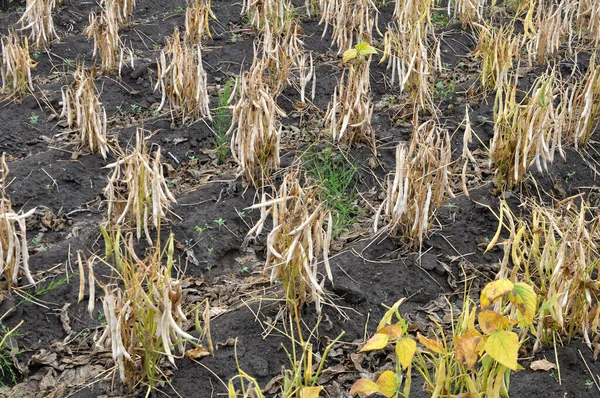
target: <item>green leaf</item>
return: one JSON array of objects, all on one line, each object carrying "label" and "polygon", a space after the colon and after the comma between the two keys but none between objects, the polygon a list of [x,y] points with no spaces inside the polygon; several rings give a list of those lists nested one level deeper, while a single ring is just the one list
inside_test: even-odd
[{"label": "green leaf", "polygon": [[365,57],[364,56],[372,54],[377,54],[377,50],[369,44],[365,42],[362,42],[355,45],[355,48],[361,56]]},{"label": "green leaf", "polygon": [[485,350],[487,354],[499,363],[514,371],[518,370],[518,351],[519,347],[518,336],[516,333],[509,331],[505,331],[499,330],[489,335],[489,336],[485,344]]}]

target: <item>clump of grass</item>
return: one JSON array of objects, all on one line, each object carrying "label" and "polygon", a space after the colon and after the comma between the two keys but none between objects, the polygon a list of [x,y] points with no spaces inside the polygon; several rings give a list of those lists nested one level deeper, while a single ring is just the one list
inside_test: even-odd
[{"label": "clump of grass", "polygon": [[370,76],[369,76],[371,57],[377,51],[367,43],[360,43],[353,49],[344,52],[344,59],[346,66],[336,88],[329,104],[325,119],[329,126],[334,141],[343,143],[349,146],[361,141],[369,141],[376,152],[374,131],[371,126],[371,119],[373,109],[370,92]]},{"label": "clump of grass", "polygon": [[554,105],[554,98],[557,92],[557,77],[554,69],[537,78],[529,95],[520,103],[516,103],[517,80],[516,76],[513,83],[499,88],[496,98],[494,117],[494,134],[490,146],[490,156],[496,167],[496,174],[499,185],[506,185],[509,189],[522,181],[531,165],[535,164],[539,172],[547,170],[547,163],[553,161],[554,155],[557,150],[564,156],[561,146],[562,131],[563,127],[558,120],[558,111]]},{"label": "clump of grass", "polygon": [[56,0],[27,0],[26,8],[19,21],[23,25],[22,29],[31,29],[30,38],[36,48],[40,49],[45,47],[49,42],[59,38],[54,28],[52,13],[56,5]]},{"label": "clump of grass", "polygon": [[201,46],[201,41],[207,37],[212,38],[209,25],[209,19],[217,20],[211,9],[211,0],[187,0],[187,4],[185,18],[185,40],[189,43]]},{"label": "clump of grass", "polygon": [[171,111],[181,117],[184,124],[187,118],[195,120],[201,117],[211,119],[209,104],[209,96],[207,90],[207,76],[203,67],[201,49],[198,44],[194,49],[185,40],[181,41],[179,31],[176,27],[173,36],[167,39],[166,47],[161,53],[157,61],[158,75],[155,91],[160,89],[162,96],[158,111],[162,110],[168,98],[171,107]]},{"label": "clump of grass", "polygon": [[262,58],[255,57],[251,69],[242,74],[239,83],[238,100],[233,104],[232,115],[232,123],[228,133],[232,135],[231,142],[231,151],[234,159],[238,164],[238,173],[244,175],[247,183],[258,186],[267,181],[273,171],[279,167],[280,163],[279,153],[280,149],[281,125],[280,117],[285,117],[285,112],[277,105],[276,96],[264,79],[263,71],[264,67]]},{"label": "clump of grass", "polygon": [[12,210],[10,201],[5,194],[5,190],[9,184],[8,177],[9,170],[6,161],[6,157],[3,152],[0,162],[0,184],[1,188],[0,209],[0,257],[1,261],[0,268],[0,274],[4,275],[9,283],[9,287],[18,283],[19,271],[22,271],[29,283],[35,286],[35,282],[29,270],[29,257],[26,233],[26,218],[30,216],[35,212],[35,208],[26,213],[17,213]]},{"label": "clump of grass", "polygon": [[356,205],[357,198],[356,181],[355,177],[357,170],[356,166],[341,153],[334,151],[330,146],[322,150],[312,150],[307,153],[304,163],[308,180],[319,188],[317,195],[319,200],[327,205],[327,208],[331,211],[333,224],[332,231],[332,237],[338,237],[348,225],[352,223],[356,216],[360,214],[360,208]]},{"label": "clump of grass", "polygon": [[229,150],[231,137],[227,133],[232,125],[232,113],[229,104],[233,94],[234,85],[235,79],[228,79],[220,91],[218,97],[218,106],[212,121],[212,129],[214,134],[213,141],[218,161],[222,163],[226,160]]},{"label": "clump of grass", "polygon": [[149,230],[151,224],[158,230],[161,220],[165,218],[171,202],[176,202],[168,187],[163,175],[163,168],[160,159],[160,146],[154,151],[153,160],[148,151],[143,129],[138,129],[136,133],[136,141],[135,146],[122,152],[117,161],[104,167],[114,170],[103,193],[108,201],[108,217],[113,225],[120,226],[130,222],[139,240],[144,233],[150,245],[152,243]]},{"label": "clump of grass", "polygon": [[402,237],[410,247],[420,247],[433,221],[436,211],[447,198],[454,197],[449,182],[451,171],[451,152],[450,137],[448,131],[438,126],[431,120],[415,127],[409,146],[401,142],[396,149],[396,167],[394,172],[389,174],[386,179],[387,195],[377,211],[374,228],[377,232],[380,217],[383,216],[391,233]]},{"label": "clump of grass", "polygon": [[[1,325],[0,329],[4,332],[2,338],[0,341],[0,386],[4,385],[3,381],[6,380],[13,384],[17,384],[17,369],[15,369],[15,365],[12,358],[13,355],[10,341],[11,337],[18,335],[17,329],[26,321],[22,319],[15,327],[9,330],[5,325]],[[6,314],[5,314],[0,318],[0,322],[3,319]]]},{"label": "clump of grass", "polygon": [[103,308],[107,323],[103,333],[96,343],[99,346],[110,346],[113,358],[119,372],[120,379],[133,390],[141,384],[147,384],[148,395],[157,382],[167,380],[167,376],[160,368],[161,359],[165,357],[174,365],[175,349],[184,354],[186,341],[198,341],[194,337],[185,331],[187,320],[182,308],[184,298],[180,280],[171,276],[175,263],[173,233],[169,236],[165,248],[161,248],[159,239],[146,258],[140,259],[133,250],[133,236],[124,237],[118,231],[105,235],[107,247],[111,248],[114,259],[114,271],[118,274],[119,283],[111,283],[103,286],[104,293]]},{"label": "clump of grass", "polygon": [[78,64],[74,73],[73,83],[69,86],[63,87],[61,91],[63,108],[60,117],[65,117],[69,127],[76,127],[80,132],[80,137],[79,141],[82,147],[88,147],[91,152],[100,152],[105,159],[108,148],[106,134],[106,126],[107,122],[105,109],[101,105],[99,98],[99,93],[94,83],[95,73],[95,68],[88,73],[83,64]]},{"label": "clump of grass", "polygon": [[31,75],[31,69],[37,64],[30,58],[29,51],[28,38],[17,35],[14,30],[9,30],[8,35],[2,37],[1,41],[2,53],[2,63],[0,67],[0,71],[2,79],[2,92],[9,99],[13,99],[21,100],[26,97],[28,91],[33,90]]},{"label": "clump of grass", "polygon": [[299,173],[296,171],[287,173],[274,198],[270,199],[263,193],[261,202],[250,208],[261,208],[261,218],[249,232],[248,235],[254,234],[258,236],[264,228],[268,215],[272,216],[273,226],[267,237],[267,256],[265,268],[270,271],[271,282],[281,281],[287,306],[291,313],[295,315],[297,320],[299,308],[305,303],[314,302],[319,313],[321,309],[321,304],[324,299],[323,281],[318,281],[318,257],[323,256],[327,278],[333,280],[328,259],[329,246],[331,241],[333,224],[331,213],[318,199],[318,188],[314,186],[301,186]]}]

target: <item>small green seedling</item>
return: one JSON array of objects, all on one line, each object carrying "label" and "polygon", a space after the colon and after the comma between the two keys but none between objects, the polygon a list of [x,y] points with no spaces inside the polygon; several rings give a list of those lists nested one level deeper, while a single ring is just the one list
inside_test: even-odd
[{"label": "small green seedling", "polygon": [[32,112],[29,117],[29,119],[28,119],[30,124],[37,124],[39,120],[39,116]]}]

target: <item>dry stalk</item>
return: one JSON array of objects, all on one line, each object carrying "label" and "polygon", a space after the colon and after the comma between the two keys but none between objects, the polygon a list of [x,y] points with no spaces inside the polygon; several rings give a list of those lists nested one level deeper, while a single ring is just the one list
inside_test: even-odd
[{"label": "dry stalk", "polygon": [[243,0],[241,15],[247,15],[252,26],[259,31],[264,31],[267,27],[276,35],[281,35],[287,32],[290,24],[294,17],[294,8],[290,1],[284,0]]},{"label": "dry stalk", "polygon": [[575,13],[575,27],[578,33],[579,39],[585,42],[591,43],[596,50],[600,44],[600,3],[596,0],[577,0],[575,3],[577,7]]},{"label": "dry stalk", "polygon": [[[103,310],[108,324],[96,344],[100,346],[110,345],[113,358],[118,369],[121,381],[128,383],[130,387],[135,388],[139,382],[147,382],[149,390],[153,388],[155,383],[164,379],[164,375],[159,368],[161,358],[165,356],[174,365],[174,349],[184,354],[185,342],[198,340],[184,330],[187,319],[182,309],[183,293],[180,280],[174,279],[171,275],[174,263],[174,239],[172,233],[167,242],[167,248],[162,250],[159,245],[153,248],[152,253],[145,259],[138,258],[133,249],[133,237],[123,238],[117,230],[114,240],[110,243],[114,249],[115,267],[121,282],[104,286]],[[121,249],[119,241],[123,239],[127,240]]]},{"label": "dry stalk", "polygon": [[558,52],[562,44],[565,43],[569,46],[569,52],[572,53],[571,43],[573,42],[573,32],[572,28],[574,15],[574,8],[570,6],[573,3],[567,0],[563,0],[556,4],[546,4],[540,3],[536,10],[535,19],[526,24],[527,47],[528,53],[536,56],[536,61],[541,64],[550,58],[554,57]]},{"label": "dry stalk", "polygon": [[277,105],[275,94],[271,91],[269,84],[264,81],[262,60],[256,56],[250,70],[243,73],[240,80],[239,97],[232,109],[232,124],[227,134],[232,134],[231,151],[234,159],[238,164],[238,172],[244,175],[247,183],[257,186],[267,181],[273,171],[279,167],[280,163],[279,153],[280,149],[281,123],[279,118],[286,115],[282,109]]},{"label": "dry stalk", "polygon": [[112,9],[111,13],[115,15],[116,18],[119,25],[122,25],[127,23],[131,17],[136,4],[136,0],[102,0],[102,5],[104,9]]},{"label": "dry stalk", "polygon": [[82,147],[88,147],[91,152],[100,152],[105,160],[108,148],[106,135],[107,131],[106,125],[107,125],[106,113],[99,100],[100,96],[94,82],[95,74],[95,68],[87,73],[83,64],[78,64],[74,73],[74,79],[71,85],[62,88],[62,101],[63,107],[60,117],[66,118],[69,128],[76,127],[80,133],[80,137],[79,142]]},{"label": "dry stalk", "polygon": [[396,170],[386,177],[387,195],[376,213],[374,228],[377,233],[380,216],[383,216],[392,234],[402,237],[410,247],[421,247],[424,239],[434,219],[436,210],[443,204],[446,199],[454,196],[451,190],[449,180],[451,173],[451,150],[450,137],[448,131],[437,126],[434,121],[430,120],[415,128],[409,145],[399,144],[396,150]]},{"label": "dry stalk", "polygon": [[134,147],[124,151],[117,161],[104,167],[113,170],[106,187],[104,193],[108,203],[108,217],[114,225],[120,226],[131,222],[139,240],[143,232],[150,244],[152,244],[149,229],[150,224],[159,229],[161,220],[165,218],[171,203],[176,201],[169,190],[163,175],[163,169],[160,159],[160,146],[154,152],[154,159],[152,160],[148,151],[143,129],[138,129],[136,135],[136,143]]},{"label": "dry stalk", "polygon": [[89,24],[84,31],[89,41],[93,37],[94,43],[93,58],[99,54],[102,62],[102,72],[106,74],[112,73],[121,68],[121,60],[124,59],[124,47],[119,36],[119,18],[115,7],[107,7],[102,10],[99,16],[92,12],[89,17]]},{"label": "dry stalk", "polygon": [[54,39],[59,39],[54,28],[52,13],[56,5],[56,0],[27,0],[26,8],[19,21],[22,26],[22,30],[31,29],[30,38],[36,48],[40,49],[43,48]]},{"label": "dry stalk", "polygon": [[[289,29],[284,34],[280,35],[273,33],[268,25],[265,28],[260,43],[262,47],[262,58],[261,62],[264,69],[264,79],[270,87],[274,95],[278,95],[290,81],[290,74],[304,67],[304,72],[309,74],[300,77],[304,77],[304,88],[310,78],[314,75],[311,63],[311,70],[306,71],[304,47],[304,43],[300,36],[302,30],[298,20],[292,20],[289,25]],[[255,58],[257,54],[255,50]]]},{"label": "dry stalk", "polygon": [[187,5],[185,17],[185,34],[184,41],[201,46],[201,41],[207,37],[212,38],[209,25],[209,19],[217,20],[211,9],[211,4],[210,0],[187,0]]},{"label": "dry stalk", "polygon": [[267,238],[267,257],[265,269],[270,271],[271,282],[281,281],[288,307],[296,316],[301,305],[310,302],[314,302],[319,313],[325,296],[323,279],[319,282],[318,265],[318,257],[322,255],[327,277],[332,282],[332,274],[329,266],[328,253],[331,240],[333,223],[331,214],[317,198],[317,186],[301,187],[300,176],[297,171],[286,174],[275,198],[269,200],[264,193],[261,202],[251,207],[261,209],[261,218],[247,235],[255,234],[257,237],[263,230],[268,215],[272,215],[273,227]]},{"label": "dry stalk", "polygon": [[508,84],[509,77],[509,73],[513,68],[514,59],[518,59],[519,53],[524,43],[523,36],[519,34],[515,35],[513,26],[509,24],[499,29],[486,25],[478,24],[474,24],[479,30],[479,38],[477,46],[473,54],[481,58],[481,73],[480,78],[482,91],[485,93]]},{"label": "dry stalk", "polygon": [[590,61],[587,72],[571,87],[567,88],[563,96],[563,108],[566,130],[567,141],[573,145],[577,149],[586,145],[600,124],[600,65],[596,65],[595,56],[593,56]]},{"label": "dry stalk", "polygon": [[35,208],[26,213],[16,213],[12,210],[10,201],[5,195],[5,191],[10,182],[7,180],[9,171],[4,152],[0,160],[0,183],[1,187],[0,208],[0,258],[2,262],[0,265],[0,274],[4,274],[9,284],[9,290],[12,285],[17,285],[19,270],[21,270],[30,284],[36,285],[29,270],[29,266],[28,262],[29,258],[26,234],[26,218],[30,216],[35,212]]},{"label": "dry stalk", "polygon": [[433,95],[430,81],[433,70],[433,61],[426,43],[426,32],[428,28],[424,21],[420,20],[410,25],[410,28],[402,27],[398,21],[391,23],[384,34],[384,48],[381,62],[387,61],[387,68],[391,70],[391,81],[392,85],[397,79],[400,90],[408,89],[410,97],[408,102],[425,110],[436,111],[433,102]]},{"label": "dry stalk", "polygon": [[500,88],[496,97],[494,117],[494,134],[490,146],[490,156],[496,167],[496,174],[499,185],[505,185],[510,188],[522,181],[530,166],[534,164],[540,173],[547,170],[548,162],[552,163],[556,150],[560,152],[561,156],[565,156],[561,146],[563,126],[559,121],[560,115],[554,104],[554,99],[558,91],[557,74],[554,69],[538,78],[534,84],[530,93],[521,103],[516,103],[517,81],[516,75],[514,83]]},{"label": "dry stalk", "polygon": [[370,71],[371,55],[366,56],[360,56],[347,62],[344,70],[329,104],[325,119],[330,128],[333,139],[337,142],[342,142],[349,146],[361,141],[369,141],[376,153],[375,133],[371,125],[371,118],[373,110],[370,91]]},{"label": "dry stalk", "polygon": [[33,90],[31,74],[31,70],[36,64],[30,57],[28,43],[28,39],[17,35],[13,30],[10,30],[7,36],[3,36],[1,40],[2,52],[2,63],[0,67],[0,71],[2,79],[2,94],[7,96],[7,99],[15,99],[20,100],[26,97],[28,91]]},{"label": "dry stalk", "polygon": [[176,27],[172,37],[167,39],[166,48],[161,52],[160,57],[157,61],[158,77],[155,90],[160,88],[162,97],[158,110],[163,108],[168,97],[172,112],[180,115],[184,123],[188,118],[194,120],[203,117],[211,119],[209,104],[209,96],[207,90],[207,76],[202,64],[202,58],[200,44],[193,48],[185,41],[180,41],[180,33]]},{"label": "dry stalk", "polygon": [[485,0],[455,0],[448,2],[448,15],[453,15],[453,19],[458,19],[462,24],[463,29],[472,24],[481,20],[483,12],[483,8],[485,4]]},{"label": "dry stalk", "polygon": [[325,24],[324,31],[322,37],[324,38],[327,33],[329,25],[332,25],[332,44],[336,43],[338,50],[338,55],[353,47],[354,44],[362,42],[372,43],[372,29],[377,27],[378,13],[376,5],[370,0],[321,0],[321,18],[319,24]]}]

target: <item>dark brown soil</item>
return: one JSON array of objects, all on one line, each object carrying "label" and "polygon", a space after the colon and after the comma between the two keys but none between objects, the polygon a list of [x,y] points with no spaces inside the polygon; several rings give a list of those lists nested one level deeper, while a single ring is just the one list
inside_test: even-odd
[{"label": "dark brown soil", "polygon": [[[94,154],[71,155],[77,150],[57,123],[61,87],[69,80],[73,61],[79,59],[91,66],[93,45],[83,35],[89,12],[98,8],[94,1],[64,0],[54,16],[60,40],[35,56],[34,93],[20,103],[0,103],[0,151],[9,155],[10,183],[7,192],[16,210],[39,209],[28,225],[32,271],[40,281],[37,288],[25,289],[34,299],[24,299],[22,295],[2,293],[0,325],[9,329],[24,321],[15,340],[21,371],[16,396],[37,397],[74,397],[121,396],[128,393],[111,377],[90,384],[72,375],[68,386],[60,381],[67,372],[94,375],[113,365],[109,353],[96,350],[92,339],[103,326],[102,316],[97,309],[91,318],[86,312],[86,302],[77,303],[79,285],[75,257],[78,250],[99,254],[103,249],[98,227],[106,215],[103,193],[109,171],[103,167],[115,160]],[[259,295],[278,298],[278,291],[261,277],[265,241],[243,242],[248,229],[259,216],[257,210],[241,212],[256,201],[255,193],[235,178],[233,161],[218,165],[214,157],[211,130],[201,121],[180,128],[167,117],[152,117],[150,112],[160,100],[149,78],[156,70],[155,61],[166,36],[172,34],[174,26],[183,26],[184,0],[138,0],[132,24],[121,31],[122,39],[136,51],[135,68],[125,66],[120,77],[102,77],[96,80],[111,123],[111,132],[122,146],[132,141],[137,126],[153,132],[151,142],[161,145],[162,158],[175,171],[168,177],[178,198],[171,224],[163,226],[163,236],[172,231],[178,244],[177,255],[194,298],[210,297],[212,305],[230,310],[212,321],[212,341],[224,343],[236,338],[239,366],[264,386],[289,365],[283,346],[289,347],[290,340],[275,332],[264,338],[264,320],[276,318],[281,302],[252,300]],[[372,212],[364,215],[349,230],[356,233],[336,243],[337,251],[331,259],[334,282],[325,286],[342,311],[326,306],[314,348],[321,353],[328,342],[345,330],[341,344],[326,365],[343,365],[345,370],[331,376],[324,385],[329,397],[343,397],[359,374],[348,357],[359,349],[366,333],[372,333],[385,310],[384,306],[408,296],[400,311],[413,325],[427,325],[430,314],[443,315],[446,297],[459,308],[464,277],[460,267],[469,264],[474,294],[493,277],[502,252],[497,248],[484,255],[481,244],[494,235],[498,222],[485,205],[497,210],[499,201],[489,173],[471,190],[470,199],[460,194],[438,211],[438,219],[419,256],[390,238],[369,235]],[[454,135],[452,141],[455,159],[462,151],[462,129],[458,129],[468,102],[477,135],[487,145],[493,133],[493,97],[475,100],[466,96],[474,75],[461,69],[475,46],[471,32],[462,31],[459,24],[440,28],[442,34],[442,60],[453,76],[439,77],[458,81],[454,93],[440,103],[440,119]],[[600,393],[589,381],[600,371],[588,348],[577,340],[556,348],[561,371],[559,384],[557,372],[534,372],[527,367],[532,357],[520,361],[525,370],[512,374],[510,388],[512,397],[595,397]],[[215,105],[218,84],[251,65],[253,33],[240,16],[241,2],[213,0],[213,39],[207,42],[203,57]],[[226,344],[211,357],[202,358],[198,363],[185,358],[178,360],[170,385],[160,385],[155,396],[211,397],[226,393],[225,383],[237,373],[233,344]],[[562,198],[582,192],[598,197],[599,184],[589,162],[600,162],[600,144],[593,140],[586,154],[567,148],[567,160],[557,159],[545,175],[532,174],[548,195]],[[392,107],[384,107],[374,115],[381,168],[361,168],[358,187],[363,196],[359,204],[366,209],[377,205],[377,180],[393,168],[395,143],[409,139],[413,127],[399,120]],[[339,61],[316,20],[306,19],[302,24],[307,48],[318,54],[315,120],[323,115],[341,72]],[[371,81],[374,104],[400,93],[384,84],[385,65],[372,63]],[[17,21],[25,1],[13,1],[0,16],[0,33],[4,34]],[[300,96],[291,88],[284,90],[280,105],[289,112]],[[369,147],[359,147],[349,153],[358,164],[365,165],[371,154]],[[314,307],[308,306],[303,313],[307,331],[315,325]],[[283,164],[291,164],[303,144],[282,155]],[[381,8],[380,27],[390,20],[392,6]],[[538,70],[530,70],[521,78],[524,87],[530,86]],[[533,196],[538,194],[528,182],[515,195]],[[534,356],[554,361],[554,349],[548,348]],[[418,379],[413,380],[413,397],[425,396]],[[285,125],[298,125],[299,120],[290,113]],[[587,68],[588,55],[579,56],[580,68]],[[109,270],[99,270],[98,276],[107,277]],[[68,317],[70,330],[65,329],[64,314]],[[218,227],[216,219],[225,220],[225,227]],[[470,150],[484,148],[476,141]],[[31,114],[40,118],[32,124]]]}]

